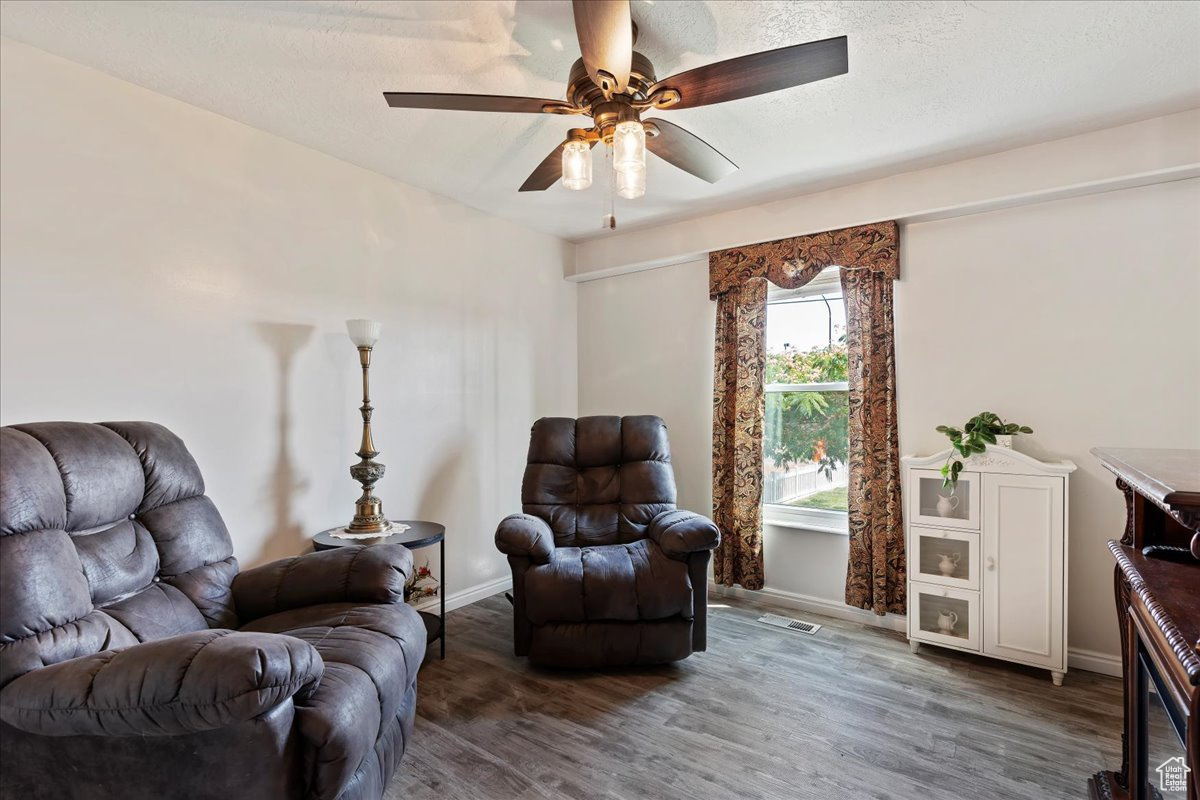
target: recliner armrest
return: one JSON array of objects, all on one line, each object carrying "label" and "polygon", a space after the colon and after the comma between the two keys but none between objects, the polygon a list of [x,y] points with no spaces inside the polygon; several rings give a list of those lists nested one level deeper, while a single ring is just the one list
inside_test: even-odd
[{"label": "recliner armrest", "polygon": [[92,735],[113,736],[175,735],[212,730],[261,715],[293,696],[303,698],[313,693],[322,676],[325,664],[313,646],[303,640],[278,634],[250,633],[216,629],[196,632],[72,659],[26,673],[0,690],[0,720],[20,730],[44,736]]},{"label": "recliner armrest", "polygon": [[503,553],[510,556],[527,557],[536,563],[543,564],[548,563],[555,548],[553,533],[547,523],[539,517],[525,514],[513,514],[502,520],[497,529],[495,536],[496,547]]},{"label": "recliner armrest", "polygon": [[661,513],[652,519],[646,531],[648,537],[655,542],[666,555],[679,560],[685,560],[690,553],[714,550],[720,543],[720,532],[716,525],[706,517],[689,511],[674,510]]},{"label": "recliner armrest", "polygon": [[315,552],[277,561],[239,573],[233,580],[232,591],[237,610],[243,624],[268,615],[306,606],[332,602],[403,603],[405,582],[412,573],[412,557],[407,548],[397,544],[380,544],[371,546],[347,547]]}]

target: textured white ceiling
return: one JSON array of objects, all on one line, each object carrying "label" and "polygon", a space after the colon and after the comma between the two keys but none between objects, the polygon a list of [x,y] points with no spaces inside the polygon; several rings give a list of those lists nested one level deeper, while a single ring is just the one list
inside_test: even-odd
[{"label": "textured white ceiling", "polygon": [[[844,34],[849,37],[849,74],[791,90],[710,107],[667,112],[668,118],[700,135],[741,166],[741,171],[713,186],[650,157],[646,197],[617,203],[620,227],[641,226],[966,157],[1200,105],[1200,2],[689,2],[633,0],[633,13],[642,33],[637,47],[653,61],[660,76],[746,53]],[[568,69],[578,53],[568,2],[519,0],[503,2],[34,2],[0,3],[0,31],[7,36],[475,207],[569,239],[600,237],[601,191],[570,192],[557,185],[546,192],[518,194],[516,189],[537,163],[557,145],[575,118],[389,109],[381,91],[443,91],[563,97]]]}]

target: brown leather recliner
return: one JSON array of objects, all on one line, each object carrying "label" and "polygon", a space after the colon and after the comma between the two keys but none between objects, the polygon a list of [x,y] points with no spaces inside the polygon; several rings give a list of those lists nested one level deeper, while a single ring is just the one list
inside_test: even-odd
[{"label": "brown leather recliner", "polygon": [[544,417],[533,426],[522,490],[523,514],[509,516],[500,523],[495,538],[497,549],[506,554],[513,571],[514,653],[546,666],[595,667],[673,662],[706,649],[707,569],[710,552],[719,544],[719,529],[704,516],[676,509],[676,490],[665,423],[656,416],[596,416],[577,419]]},{"label": "brown leather recliner", "polygon": [[93,424],[62,422],[0,428],[0,797],[25,800],[122,798],[330,798],[380,798],[413,729],[417,670],[425,652],[426,630],[416,613],[401,600],[412,563],[408,551],[395,544],[312,553],[239,573],[226,525],[208,497],[197,465],[181,441],[160,425],[142,422]]}]

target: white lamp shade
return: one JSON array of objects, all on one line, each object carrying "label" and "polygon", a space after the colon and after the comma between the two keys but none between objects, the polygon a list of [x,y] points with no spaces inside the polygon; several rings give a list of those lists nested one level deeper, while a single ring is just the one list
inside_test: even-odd
[{"label": "white lamp shade", "polygon": [[373,347],[378,340],[381,330],[381,323],[374,320],[362,319],[346,320],[347,331],[352,342],[358,347]]}]

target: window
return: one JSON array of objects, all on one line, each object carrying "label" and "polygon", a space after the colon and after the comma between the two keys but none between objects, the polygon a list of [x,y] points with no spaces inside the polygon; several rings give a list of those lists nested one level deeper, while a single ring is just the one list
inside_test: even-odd
[{"label": "window", "polygon": [[848,445],[848,398],[845,311],[837,267],[832,267],[800,289],[784,290],[771,286],[768,297],[766,340],[763,515],[770,523],[845,534],[847,527]]}]

